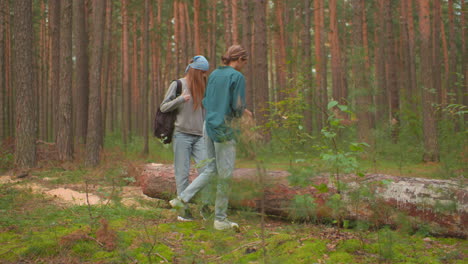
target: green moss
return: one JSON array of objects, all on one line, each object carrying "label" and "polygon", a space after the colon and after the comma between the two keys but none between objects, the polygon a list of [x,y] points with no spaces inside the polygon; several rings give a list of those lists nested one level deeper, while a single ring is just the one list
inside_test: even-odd
[{"label": "green moss", "polygon": [[298,247],[296,255],[297,259],[305,263],[309,263],[313,261],[314,262],[321,258],[327,251],[326,243],[324,241],[316,240],[314,241],[305,241],[302,246]]},{"label": "green moss", "polygon": [[339,250],[341,250],[348,253],[354,253],[359,250],[363,249],[363,244],[360,240],[356,239],[349,239],[340,243],[337,248]]},{"label": "green moss", "polygon": [[356,263],[354,257],[348,253],[344,252],[334,252],[329,255],[329,258],[326,263],[329,264],[337,264],[352,263]]},{"label": "green moss", "polygon": [[31,244],[23,251],[21,255],[24,257],[32,258],[41,257],[49,257],[54,256],[58,254],[60,250],[59,246],[54,242],[49,240],[45,240],[45,241],[39,238],[34,239],[36,240],[32,240]]},{"label": "green moss", "polygon": [[92,257],[95,253],[101,250],[101,249],[97,243],[93,241],[78,241],[72,246],[71,251],[76,257],[88,259]]}]

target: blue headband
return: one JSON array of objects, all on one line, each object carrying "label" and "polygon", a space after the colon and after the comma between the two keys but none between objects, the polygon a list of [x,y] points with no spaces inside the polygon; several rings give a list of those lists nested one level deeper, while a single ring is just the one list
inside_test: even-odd
[{"label": "blue headband", "polygon": [[196,55],[198,56],[193,57],[193,62],[188,65],[185,71],[186,72],[188,72],[189,69],[192,68],[204,71],[208,71],[209,69],[209,63],[205,57],[200,55]]}]

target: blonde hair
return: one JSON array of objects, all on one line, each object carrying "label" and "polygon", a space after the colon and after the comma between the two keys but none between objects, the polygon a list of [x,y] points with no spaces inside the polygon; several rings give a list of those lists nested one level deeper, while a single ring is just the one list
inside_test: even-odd
[{"label": "blonde hair", "polygon": [[227,65],[232,61],[236,61],[239,59],[246,60],[248,57],[246,50],[241,46],[236,44],[229,47],[225,54],[221,57],[223,64]]},{"label": "blonde hair", "polygon": [[[193,104],[194,110],[202,106],[202,100],[204,95],[206,84],[206,77],[203,71],[201,70],[195,69],[193,68],[189,68],[186,75],[187,84],[191,94],[193,100]],[[194,62],[192,60],[190,63]]]}]

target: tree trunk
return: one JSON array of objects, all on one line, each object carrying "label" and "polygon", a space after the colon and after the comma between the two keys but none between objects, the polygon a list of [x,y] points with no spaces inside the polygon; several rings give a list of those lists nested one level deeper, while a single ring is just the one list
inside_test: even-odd
[{"label": "tree trunk", "polygon": [[137,23],[136,16],[133,16],[133,22],[132,29],[133,33],[132,38],[132,48],[131,79],[131,118],[130,127],[131,135],[138,134],[138,122],[140,118],[138,115],[138,108],[140,104],[140,95],[139,91],[140,89],[139,85],[138,70],[138,52],[137,31],[138,31],[137,27]]},{"label": "tree trunk", "polygon": [[45,141],[47,140],[47,110],[48,88],[47,84],[48,80],[48,33],[46,23],[47,23],[46,8],[45,0],[41,0],[41,11],[42,17],[40,20],[39,57],[40,59],[38,76],[39,74],[38,101],[39,102],[38,109],[39,118],[38,123],[38,138]]},{"label": "tree trunk", "polygon": [[143,131],[144,143],[143,154],[148,156],[149,152],[149,135],[148,131],[149,129],[148,122],[149,124],[148,115],[148,92],[150,88],[149,75],[149,60],[150,56],[149,49],[149,32],[148,28],[149,20],[149,10],[150,6],[149,4],[149,0],[145,0],[145,6],[143,28],[143,45],[144,47],[143,52],[143,56],[142,60],[144,60],[142,72],[143,72],[143,89],[142,100],[143,100],[142,104],[143,112],[142,110],[143,122]]},{"label": "tree trunk", "polygon": [[200,0],[194,0],[194,31],[195,53],[197,54],[201,54],[200,35],[200,17],[199,19],[200,11]]},{"label": "tree trunk", "polygon": [[[4,49],[5,51],[4,30],[4,16],[10,12],[5,11],[0,13],[0,142],[4,139],[6,134],[5,131],[5,94],[5,80],[4,76],[5,72],[4,70],[5,66]],[[4,0],[0,0],[0,9],[5,10]]]},{"label": "tree trunk", "polygon": [[[258,125],[263,126],[268,122],[269,118],[268,103],[269,99],[268,78],[267,51],[267,39],[266,16],[267,0],[255,0],[254,21],[254,34],[255,38],[254,45],[254,59],[249,63],[255,63],[253,68],[255,72],[254,86],[255,88],[255,110],[254,110]],[[266,131],[265,135],[265,139],[270,140],[270,131]]]},{"label": "tree trunk", "polygon": [[226,49],[232,45],[232,27],[231,29],[232,20],[231,16],[232,14],[230,0],[223,0],[224,8],[224,18],[223,22],[224,26],[224,40]]},{"label": "tree trunk", "polygon": [[[453,0],[448,0],[448,31],[449,29],[448,38],[448,42],[450,43],[449,52],[448,66],[448,70],[446,78],[447,82],[446,86],[447,88],[447,93],[456,93],[457,71],[456,66],[457,68],[457,56],[456,35],[455,30],[454,13],[453,4],[454,6]],[[452,97],[451,103],[455,103]]]},{"label": "tree trunk", "polygon": [[396,52],[395,45],[393,25],[393,7],[391,1],[384,1],[384,7],[383,5],[384,15],[384,24],[385,34],[384,51],[386,70],[387,82],[386,87],[387,89],[386,94],[388,99],[388,103],[390,111],[390,123],[392,126],[392,130],[391,134],[393,142],[397,142],[399,135],[399,125],[400,121],[399,114],[399,92],[397,72]]},{"label": "tree trunk", "polygon": [[343,66],[343,59],[341,55],[341,47],[339,37],[338,25],[337,12],[337,0],[330,0],[330,18],[331,52],[332,76],[333,90],[333,99],[334,99],[340,102],[340,104],[346,104],[347,94],[347,89],[345,80],[344,75],[345,68]]},{"label": "tree trunk", "polygon": [[468,70],[467,66],[468,62],[467,56],[468,58],[466,43],[466,38],[467,24],[465,12],[466,10],[466,1],[461,0],[461,10],[463,10],[463,12],[461,12],[461,24],[460,28],[461,30],[462,50],[461,55],[462,53],[461,66],[463,79],[464,81],[461,86],[457,89],[457,93],[458,103],[461,104],[468,105],[468,96],[466,96],[466,92],[463,92],[463,87],[468,87]]},{"label": "tree trunk", "polygon": [[216,45],[218,36],[217,31],[217,23],[219,23],[217,19],[217,7],[216,9],[217,0],[210,0],[211,4],[210,15],[211,19],[210,20],[210,36],[211,40],[209,44],[210,48],[209,49],[210,58],[211,58],[213,62],[212,64],[214,69],[217,67],[217,61],[219,60],[216,54]]},{"label": "tree trunk", "polygon": [[99,156],[102,145],[102,121],[100,91],[100,85],[102,64],[103,46],[104,19],[105,17],[105,1],[99,0],[92,0],[93,14],[93,24],[91,38],[92,47],[91,51],[90,76],[90,87],[89,108],[88,127],[86,145],[86,166],[93,167],[98,165],[100,160]]},{"label": "tree trunk", "polygon": [[50,54],[51,58],[49,69],[50,69],[50,82],[49,86],[51,87],[51,104],[52,109],[51,114],[52,119],[51,120],[52,131],[55,141],[57,136],[57,121],[59,112],[58,111],[59,94],[60,76],[60,20],[61,0],[49,0],[49,6],[50,20],[49,20],[51,39],[51,50]]},{"label": "tree trunk", "polygon": [[244,66],[245,72],[244,70],[244,75],[246,79],[246,100],[247,108],[251,110],[255,109],[254,108],[254,90],[252,74],[253,57],[252,48],[252,14],[251,1],[247,0],[242,0],[242,46],[248,52],[250,62]]},{"label": "tree trunk", "polygon": [[369,83],[366,75],[368,71],[363,71],[366,67],[365,52],[364,47],[363,34],[362,30],[365,17],[363,17],[365,6],[364,0],[354,0],[351,2],[353,11],[353,18],[352,22],[353,28],[353,34],[352,38],[353,52],[354,56],[351,60],[355,86],[354,89],[356,94],[356,110],[358,121],[358,137],[360,142],[365,142],[372,145],[371,135],[370,116],[371,107],[372,109],[371,95]]},{"label": "tree trunk", "polygon": [[442,66],[441,53],[441,43],[440,39],[441,29],[440,31],[441,25],[441,7],[440,0],[433,0],[432,13],[433,20],[432,23],[432,35],[431,33],[432,41],[432,53],[433,61],[432,59],[433,75],[432,74],[433,82],[433,86],[435,90],[436,94],[434,103],[440,104],[442,100],[443,96],[442,91],[442,82],[441,77],[442,69],[441,64]]},{"label": "tree trunk", "polygon": [[399,51],[401,66],[399,70],[399,75],[401,76],[400,81],[401,90],[403,107],[407,107],[408,109],[411,107],[411,103],[409,101],[412,96],[410,86],[411,72],[409,68],[409,52],[408,23],[408,19],[407,2],[409,1],[400,1],[400,31]]},{"label": "tree trunk", "polygon": [[103,125],[102,129],[103,135],[102,137],[105,138],[107,127],[108,112],[110,101],[110,96],[109,96],[111,88],[110,83],[111,76],[110,75],[111,62],[112,48],[112,15],[113,13],[111,0],[106,0],[105,15],[106,22],[105,23],[104,44],[103,55],[102,76],[101,80],[102,94],[101,92],[102,108],[102,119]]},{"label": "tree trunk", "polygon": [[184,72],[185,71],[185,67],[190,60],[193,56],[194,49],[193,48],[193,37],[191,29],[191,22],[188,9],[188,5],[185,1],[183,4],[183,8],[185,31],[184,37],[185,41],[184,52],[185,50],[185,57],[182,65],[183,67]]},{"label": "tree trunk", "polygon": [[326,107],[328,99],[327,90],[327,72],[326,68],[327,62],[324,41],[325,36],[324,31],[325,31],[324,24],[324,4],[323,0],[314,0],[314,33],[315,53],[316,85],[315,95],[316,94],[315,100],[317,108],[316,114],[317,126],[317,131],[321,131],[325,123],[326,118],[325,115]]},{"label": "tree trunk", "polygon": [[411,76],[409,88],[411,92],[411,98],[414,98],[410,103],[414,106],[412,109],[415,114],[417,111],[416,103],[417,105],[417,99],[419,95],[417,87],[416,61],[415,40],[414,24],[413,7],[413,1],[407,1],[407,14],[406,14],[408,26],[408,30],[409,52],[408,61],[409,65],[410,75]]},{"label": "tree trunk", "polygon": [[378,8],[375,14],[374,21],[376,21],[375,40],[376,46],[374,60],[375,58],[375,74],[376,84],[375,99],[374,99],[376,107],[376,120],[388,120],[387,116],[388,110],[388,104],[386,100],[385,92],[387,91],[387,78],[385,66],[385,59],[384,55],[385,47],[385,26],[384,22],[382,18],[383,17],[384,9],[383,0],[379,0],[377,4]]},{"label": "tree trunk", "polygon": [[130,90],[129,73],[130,75],[129,66],[129,48],[128,25],[127,0],[122,0],[122,63],[122,124],[121,126],[122,130],[122,139],[124,147],[126,148],[129,139],[130,121]]},{"label": "tree trunk", "polygon": [[[267,171],[263,176],[264,185],[260,185],[258,181],[258,171],[254,169],[234,169],[232,189],[230,200],[230,205],[234,207],[244,206],[259,210],[261,195],[265,195],[265,209],[267,213],[290,218],[311,219],[321,220],[332,219],[340,221],[345,220],[361,220],[372,224],[376,227],[384,225],[391,225],[398,228],[405,224],[400,221],[403,212],[407,219],[413,223],[415,228],[422,225],[429,225],[433,234],[466,237],[468,233],[468,192],[460,182],[448,180],[435,180],[420,178],[399,177],[380,174],[369,174],[363,177],[352,175],[342,175],[341,184],[348,187],[341,193],[343,209],[338,212],[330,206],[330,202],[336,192],[336,186],[330,183],[329,176],[321,175],[310,177],[310,186],[291,186],[288,181],[289,173],[285,171]],[[173,166],[153,163],[145,166],[141,175],[137,180],[144,194],[150,197],[164,199],[172,199],[176,193],[176,189],[173,171]],[[294,202],[299,195],[312,198],[312,204],[298,204]],[[311,186],[326,186],[329,191],[324,193]],[[191,170],[189,179],[193,180],[197,175],[196,170]],[[260,188],[264,188],[264,192],[259,192]]]},{"label": "tree trunk", "polygon": [[33,168],[36,164],[36,150],[37,128],[37,115],[33,82],[34,73],[32,64],[33,58],[33,35],[34,37],[32,14],[32,0],[14,1],[14,18],[13,25],[15,37],[15,45],[14,49],[15,57],[14,72],[15,76],[16,98],[16,122],[15,151],[15,165],[19,168]]},{"label": "tree trunk", "polygon": [[232,20],[232,43],[235,44],[239,44],[239,39],[238,20],[238,1],[240,0],[231,0]]},{"label": "tree trunk", "polygon": [[[5,122],[6,126],[6,137],[13,137],[14,135],[15,126],[14,122],[15,118],[15,99],[12,86],[13,75],[12,66],[11,35],[11,31],[12,25],[9,13],[10,12],[6,13],[4,18],[5,20],[5,66],[5,90],[6,96],[5,100],[6,104],[5,109],[7,118]],[[10,10],[9,1],[5,0],[5,10]]]},{"label": "tree trunk", "polygon": [[[431,104],[435,103],[434,92],[430,91],[434,88],[433,86],[433,78],[422,78],[422,85],[421,89],[423,108],[423,124],[424,146],[424,150],[423,161],[428,162],[439,161],[439,154],[436,127],[436,120],[433,105]],[[430,10],[430,0],[419,0],[419,16],[420,42],[421,72],[421,76],[433,76],[431,44],[431,33]]]},{"label": "tree trunk", "polygon": [[[303,67],[302,73],[304,77],[303,91],[304,97],[306,104],[306,108],[304,112],[304,124],[305,128],[308,133],[312,133],[313,129],[317,127],[317,125],[314,126],[313,117],[313,111],[314,107],[313,101],[315,96],[313,91],[312,60],[311,52],[312,42],[310,30],[311,30],[311,0],[304,0],[303,3],[304,7],[303,11],[304,21],[303,35],[302,39],[303,47],[302,46],[303,54]],[[317,112],[316,108],[314,112]]]},{"label": "tree trunk", "polygon": [[275,1],[275,11],[276,29],[274,33],[274,37],[275,43],[276,48],[274,49],[275,53],[276,77],[278,97],[278,101],[281,101],[287,98],[286,91],[287,86],[287,82],[286,53],[286,47],[285,38],[283,12],[284,14],[284,1],[280,0]]},{"label": "tree trunk", "polygon": [[69,161],[73,159],[72,112],[72,30],[72,0],[65,0],[61,2],[60,37],[60,68],[59,97],[57,127],[57,148],[59,159],[63,161]]},{"label": "tree trunk", "polygon": [[86,142],[87,120],[88,116],[89,96],[89,73],[88,69],[89,65],[88,54],[88,36],[86,24],[86,17],[85,0],[74,0],[73,3],[74,10],[73,11],[73,18],[74,16],[73,27],[75,36],[75,55],[76,59],[75,74],[75,102],[74,106],[75,118],[75,136],[78,143],[85,144]]}]

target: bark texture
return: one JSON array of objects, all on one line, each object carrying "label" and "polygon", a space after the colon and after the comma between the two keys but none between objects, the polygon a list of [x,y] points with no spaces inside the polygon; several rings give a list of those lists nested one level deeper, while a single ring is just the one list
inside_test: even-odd
[{"label": "bark texture", "polygon": [[57,127],[57,148],[60,160],[65,161],[73,160],[73,149],[72,126],[72,47],[72,0],[61,1],[61,15],[60,30],[61,34],[60,41],[60,64],[59,97]]},{"label": "bark texture", "polygon": [[[389,175],[377,174],[369,174],[364,177],[360,177],[353,175],[346,175],[339,178],[346,184],[341,193],[343,207],[337,212],[331,208],[330,202],[336,194],[336,190],[333,184],[329,183],[329,177],[325,175],[311,177],[308,187],[291,186],[288,182],[289,173],[285,171],[267,171],[263,178],[265,190],[265,211],[270,214],[288,217],[305,216],[299,211],[313,208],[308,213],[319,219],[351,219],[368,221],[376,226],[387,225],[400,226],[401,212],[406,214],[415,228],[421,224],[428,224],[434,234],[462,237],[467,237],[468,217],[468,190],[466,182],[459,182],[448,180],[438,180],[419,178],[398,177]],[[153,163],[145,166],[138,181],[144,194],[153,198],[170,199],[176,195],[176,190],[173,170],[173,166]],[[235,207],[245,206],[260,210],[260,204],[262,195],[257,170],[253,169],[236,169],[234,172],[230,204]],[[300,206],[295,205],[296,195],[307,195],[313,198],[314,203]],[[321,192],[313,186],[318,186],[322,184],[328,185],[328,192]],[[196,176],[196,171],[192,169],[190,177],[192,181]]]},{"label": "bark texture", "polygon": [[32,0],[26,1],[14,1],[14,10],[15,14],[13,24],[15,39],[14,53],[15,57],[14,72],[15,76],[16,96],[16,112],[15,165],[20,168],[30,168],[36,166],[36,150],[37,128],[36,102],[35,98],[33,82],[34,75],[33,70],[33,37],[32,4]]},{"label": "bark texture", "polygon": [[75,69],[76,73],[75,82],[75,102],[74,107],[75,111],[75,135],[79,143],[85,143],[87,129],[89,85],[88,58],[88,36],[86,27],[85,0],[77,0],[73,2],[73,22],[74,38],[76,43],[75,48],[76,64]]},{"label": "bark texture", "polygon": [[105,1],[97,0],[93,0],[93,17],[92,40],[92,44],[90,72],[91,73],[90,80],[89,116],[88,119],[88,127],[86,143],[86,165],[92,167],[98,165],[99,161],[99,156],[102,145],[102,120],[101,109],[100,86],[102,64],[103,46],[104,19],[105,15]]}]

